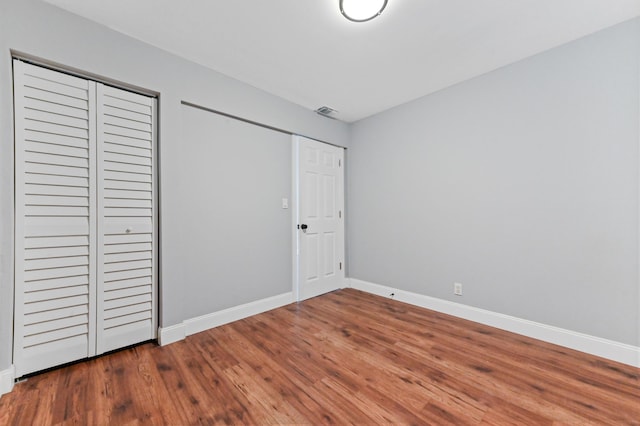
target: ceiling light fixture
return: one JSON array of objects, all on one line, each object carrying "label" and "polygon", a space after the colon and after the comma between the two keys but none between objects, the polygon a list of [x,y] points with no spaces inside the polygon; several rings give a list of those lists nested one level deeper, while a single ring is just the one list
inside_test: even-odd
[{"label": "ceiling light fixture", "polygon": [[342,15],[349,20],[355,22],[366,22],[380,15],[385,8],[388,0],[339,0],[339,5]]}]

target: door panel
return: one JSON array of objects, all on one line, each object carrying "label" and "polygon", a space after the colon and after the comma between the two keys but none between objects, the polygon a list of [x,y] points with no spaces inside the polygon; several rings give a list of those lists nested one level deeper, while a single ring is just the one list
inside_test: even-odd
[{"label": "door panel", "polygon": [[95,246],[95,229],[90,220],[90,210],[95,208],[95,200],[89,196],[91,182],[96,172],[89,166],[95,158],[95,120],[89,113],[89,105],[95,94],[95,83],[17,61],[14,64],[15,112],[16,193],[15,312],[14,352],[17,376],[57,365],[61,359],[68,362],[95,354],[95,334],[90,317],[95,314],[95,301],[89,295],[95,293],[95,275],[90,272],[91,253]]},{"label": "door panel", "polygon": [[[155,99],[99,84],[97,88],[98,144],[98,240],[98,274],[97,349],[99,353],[154,338],[156,333],[155,308],[155,222],[153,166],[154,162],[153,138]],[[139,302],[141,296],[145,298],[144,303]]]},{"label": "door panel", "polygon": [[344,224],[342,219],[344,178],[343,173],[343,149],[301,137],[297,137],[299,177],[299,225],[306,224],[306,229],[299,229],[299,240],[300,248],[299,261],[298,294],[300,300],[312,297],[341,288],[344,280],[343,258],[344,252]]}]

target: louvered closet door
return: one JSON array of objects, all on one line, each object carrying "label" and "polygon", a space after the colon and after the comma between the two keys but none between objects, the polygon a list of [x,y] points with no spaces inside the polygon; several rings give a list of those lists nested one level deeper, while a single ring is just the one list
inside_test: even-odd
[{"label": "louvered closet door", "polygon": [[97,84],[98,154],[98,181],[99,236],[98,253],[98,297],[97,340],[99,353],[155,338],[155,286],[156,266],[154,262],[156,242],[154,236],[155,219],[153,175],[155,99],[114,88]]},{"label": "louvered closet door", "polygon": [[96,223],[90,219],[96,210],[96,200],[89,189],[95,184],[95,115],[90,113],[95,94],[95,83],[17,61],[14,64],[15,114],[16,205],[15,302],[15,363],[17,376],[67,362],[95,355],[95,329],[92,319],[95,315],[96,274],[90,268],[95,263],[96,243]]},{"label": "louvered closet door", "polygon": [[17,377],[54,366],[151,339],[156,338],[156,257],[154,189],[154,141],[155,99],[125,91],[16,60],[14,61],[16,198],[15,244],[15,306],[14,361]]}]

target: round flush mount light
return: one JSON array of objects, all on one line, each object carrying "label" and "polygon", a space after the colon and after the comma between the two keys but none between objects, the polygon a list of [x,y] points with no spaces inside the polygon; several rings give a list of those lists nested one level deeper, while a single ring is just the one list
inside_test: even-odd
[{"label": "round flush mount light", "polygon": [[339,0],[339,5],[342,15],[349,20],[355,22],[366,22],[380,15],[385,8],[388,0]]}]

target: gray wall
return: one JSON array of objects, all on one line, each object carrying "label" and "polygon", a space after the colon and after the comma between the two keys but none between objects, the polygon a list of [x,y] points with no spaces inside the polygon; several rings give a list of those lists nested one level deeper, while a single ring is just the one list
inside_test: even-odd
[{"label": "gray wall", "polygon": [[[101,77],[125,83],[159,93],[161,200],[161,325],[167,327],[198,314],[190,298],[217,298],[230,283],[216,283],[220,288],[210,287],[206,293],[201,292],[203,283],[188,281],[195,276],[203,276],[209,266],[184,257],[190,252],[184,246],[189,243],[184,237],[190,229],[185,223],[181,203],[184,199],[182,113],[181,101],[187,101],[307,136],[344,145],[348,142],[348,125],[323,118],[312,112],[215,72],[199,66],[36,0],[1,0],[0,5],[0,371],[11,365],[13,285],[13,154],[11,49]],[[280,293],[282,288],[273,288],[274,295]],[[191,208],[198,209],[197,201]]]},{"label": "gray wall", "polygon": [[182,253],[184,265],[184,281],[190,285],[190,290],[184,297],[192,315],[202,315],[263,298],[292,291],[292,209],[282,209],[282,198],[291,199],[292,177],[292,136],[187,106],[183,106],[183,136],[179,161],[182,165],[182,192],[175,195],[175,203],[179,205],[183,232]]},{"label": "gray wall", "polygon": [[[633,20],[388,111],[354,124],[349,155],[349,226],[348,230],[350,273],[352,277],[638,346],[639,301],[638,288],[638,171],[640,47],[640,20]],[[464,284],[464,296],[453,296],[453,282]]]}]

